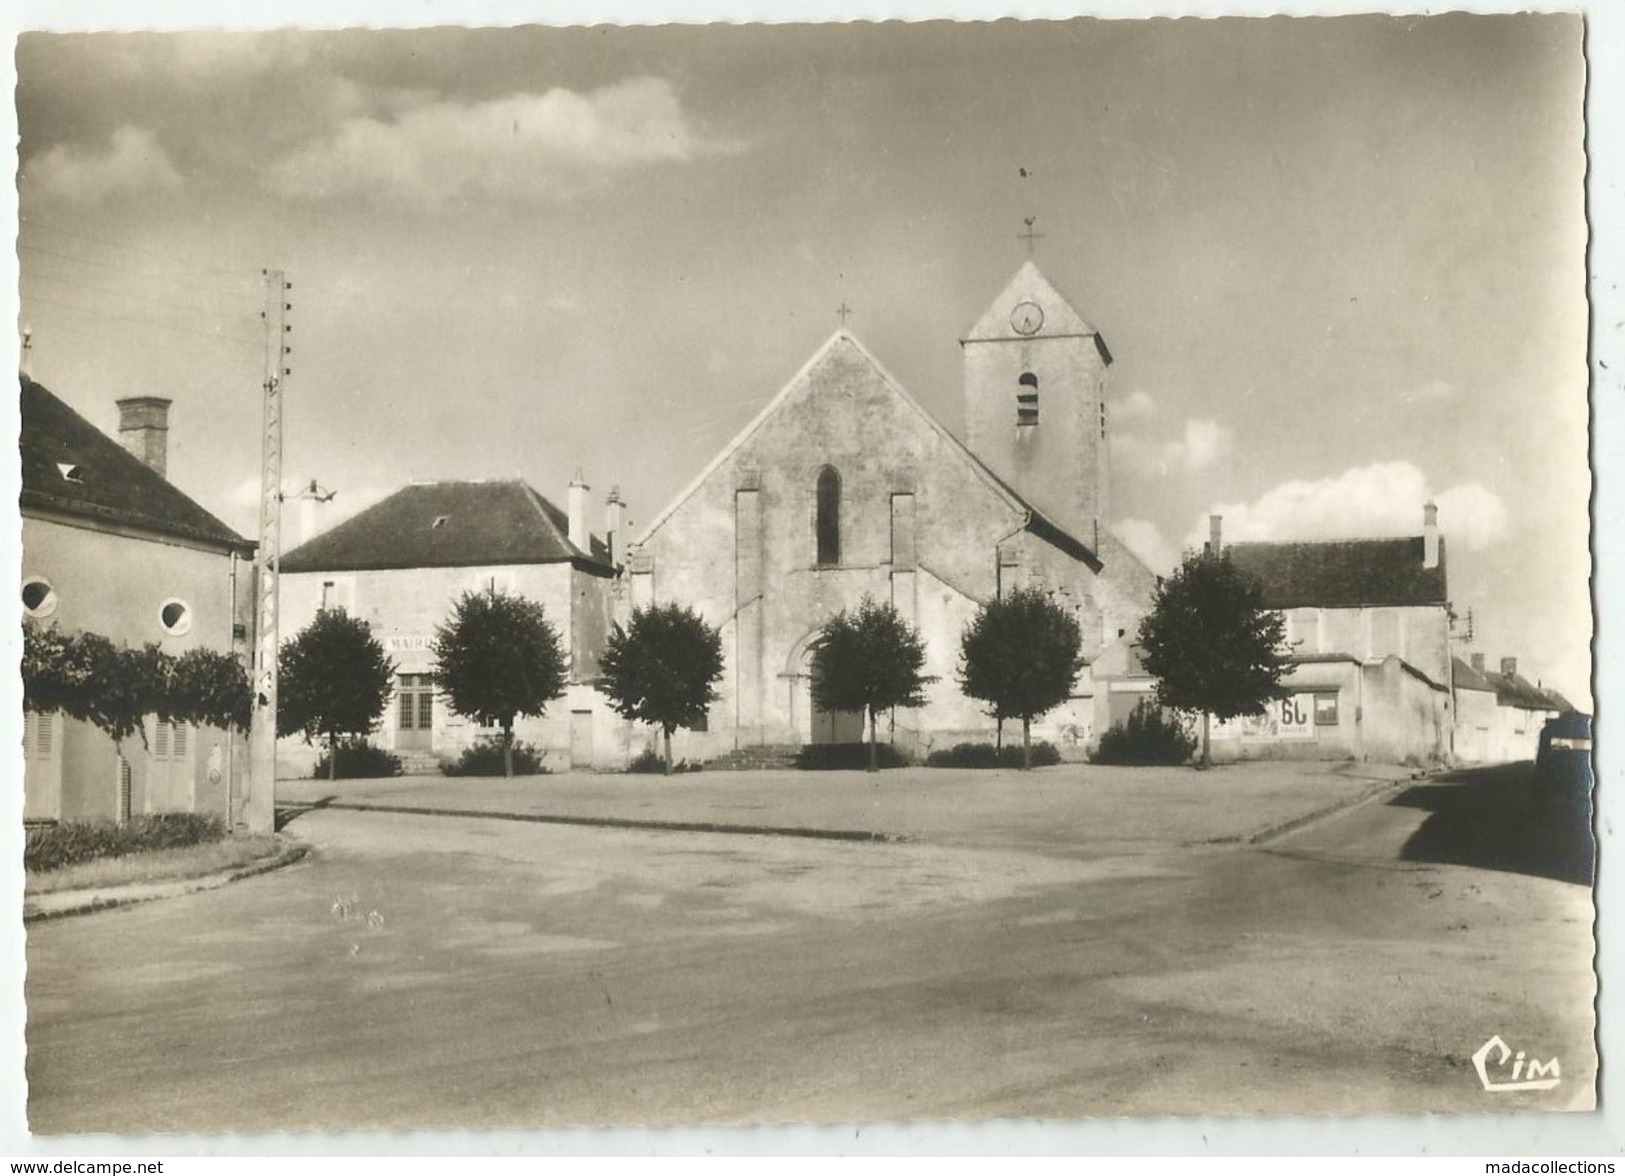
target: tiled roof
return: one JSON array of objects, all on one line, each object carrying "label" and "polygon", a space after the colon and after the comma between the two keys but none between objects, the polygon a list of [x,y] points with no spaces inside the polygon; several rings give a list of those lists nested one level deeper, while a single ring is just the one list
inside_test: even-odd
[{"label": "tiled roof", "polygon": [[254,546],[42,386],[24,375],[20,381],[20,410],[21,508],[49,511],[227,549],[251,552]]},{"label": "tiled roof", "polygon": [[1445,541],[1440,537],[1438,566],[1431,569],[1423,568],[1423,537],[1307,542],[1262,542],[1233,544],[1226,549],[1234,563],[1256,577],[1263,586],[1265,608],[1445,605],[1447,599]]},{"label": "tiled roof", "polygon": [[279,563],[282,572],[349,571],[428,567],[503,566],[571,561],[589,571],[612,574],[605,546],[594,537],[587,553],[568,541],[568,516],[522,480],[503,481],[447,481],[409,485],[362,512],[285,554]]},{"label": "tiled roof", "polygon": [[1559,713],[1568,713],[1576,709],[1572,703],[1558,691],[1536,685],[1517,673],[1509,675],[1487,670],[1476,670],[1464,659],[1457,657],[1453,659],[1455,684],[1458,689],[1471,689],[1496,693],[1498,704],[1526,709],[1555,711]]},{"label": "tiled roof", "polygon": [[1557,710],[1561,713],[1568,713],[1578,711],[1574,704],[1558,691],[1550,688],[1541,688],[1542,692],[1553,705],[1553,709]]},{"label": "tiled roof", "polygon": [[1459,657],[1453,657],[1453,678],[1456,688],[1492,692],[1496,690],[1496,685],[1491,681],[1486,673],[1474,669],[1469,662]]},{"label": "tiled roof", "polygon": [[1510,706],[1528,710],[1561,710],[1556,700],[1517,673],[1507,674],[1487,672],[1483,675],[1496,690],[1498,705]]}]

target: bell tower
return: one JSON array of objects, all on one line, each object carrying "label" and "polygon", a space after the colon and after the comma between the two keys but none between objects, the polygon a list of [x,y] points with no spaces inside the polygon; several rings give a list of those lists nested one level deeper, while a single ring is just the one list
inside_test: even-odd
[{"label": "bell tower", "polygon": [[1107,523],[1108,452],[1103,381],[1112,358],[1103,339],[1028,259],[961,342],[963,352],[967,445],[989,468],[1078,539],[1096,549]]}]

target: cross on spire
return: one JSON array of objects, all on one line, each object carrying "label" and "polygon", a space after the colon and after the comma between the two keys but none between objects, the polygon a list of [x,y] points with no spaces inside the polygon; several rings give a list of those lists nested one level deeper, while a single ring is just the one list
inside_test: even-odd
[{"label": "cross on spire", "polygon": [[1042,239],[1046,234],[1037,233],[1034,228],[1036,217],[1028,216],[1023,219],[1027,230],[1023,233],[1018,235],[1018,239],[1026,240],[1029,258],[1034,256],[1034,242],[1038,239]]},{"label": "cross on spire", "polygon": [[838,307],[836,312],[839,317],[842,328],[844,329],[847,318],[853,311],[849,308],[843,300],[842,304]]}]

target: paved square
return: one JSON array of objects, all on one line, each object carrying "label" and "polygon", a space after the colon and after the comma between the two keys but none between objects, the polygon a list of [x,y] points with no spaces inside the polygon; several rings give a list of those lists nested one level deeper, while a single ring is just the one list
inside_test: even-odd
[{"label": "paved square", "polygon": [[[1413,797],[1470,785],[1422,784],[1254,847],[1225,839],[1368,789],[1372,781],[1274,766],[1166,774],[1065,767],[1011,779],[942,772],[795,776],[794,787],[749,776],[638,781],[599,778],[603,813],[755,815],[776,825],[827,811],[843,828],[863,816],[911,841],[850,843],[799,837],[685,833],[352,810],[307,811],[288,828],[315,848],[305,863],[219,891],[29,928],[29,1112],[33,1130],[123,1132],[882,1120],[987,1116],[1419,1112],[1575,1108],[1593,1105],[1590,890],[1530,874],[1407,859],[1405,849],[1435,814]],[[594,779],[400,783],[343,787],[346,796],[515,808],[589,807]],[[1492,1034],[1562,1063],[1563,1082],[1552,1091],[1486,1095],[1469,1058]]]}]

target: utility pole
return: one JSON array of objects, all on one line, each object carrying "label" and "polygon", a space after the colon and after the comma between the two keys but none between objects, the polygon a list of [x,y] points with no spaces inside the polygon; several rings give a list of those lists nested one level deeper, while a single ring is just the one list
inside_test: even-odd
[{"label": "utility pole", "polygon": [[279,568],[281,537],[283,430],[283,400],[286,378],[290,376],[287,313],[292,309],[287,297],[291,287],[281,270],[264,271],[265,297],[265,375],[263,387],[261,498],[259,542],[256,561],[256,594],[253,675],[254,702],[250,734],[250,771],[240,819],[250,832],[272,832],[275,821],[277,670],[279,647]]}]

